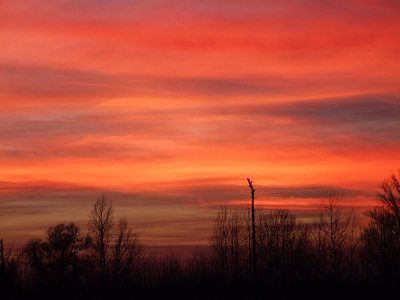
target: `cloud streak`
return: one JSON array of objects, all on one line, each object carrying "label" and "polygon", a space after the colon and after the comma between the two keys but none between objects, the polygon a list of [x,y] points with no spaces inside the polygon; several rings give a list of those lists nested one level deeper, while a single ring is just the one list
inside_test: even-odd
[{"label": "cloud streak", "polygon": [[[2,46],[0,50],[0,213],[2,217],[0,236],[32,237],[46,226],[75,217],[81,226],[86,226],[87,213],[98,194],[106,193],[139,229],[147,244],[190,243],[206,244],[216,210],[222,205],[246,205],[250,195],[244,178],[250,177],[254,180],[260,205],[266,208],[290,208],[309,219],[318,207],[319,199],[331,191],[340,193],[348,205],[355,203],[358,213],[373,203],[375,190],[379,182],[398,167],[400,142],[399,69],[399,5],[394,2],[359,1],[333,2],[284,0],[278,3],[269,1],[204,1],[193,3],[182,1],[29,1],[2,1],[0,12]],[[27,220],[32,231],[22,232]]]},{"label": "cloud streak", "polygon": [[[0,189],[1,198],[0,205],[0,216],[2,220],[2,235],[7,239],[17,239],[17,246],[22,246],[24,240],[41,235],[52,223],[73,221],[86,230],[89,212],[96,198],[103,193],[112,201],[115,208],[115,217],[127,216],[136,231],[140,233],[147,244],[168,245],[172,239],[178,244],[206,244],[211,233],[216,212],[223,206],[239,206],[245,208],[249,205],[249,191],[245,185],[226,184],[227,178],[221,182],[217,179],[209,178],[163,184],[156,189],[149,187],[136,187],[136,191],[121,191],[85,186],[80,186],[74,183],[62,182],[26,182],[22,185],[14,182],[0,182]],[[372,196],[366,191],[346,189],[330,186],[267,186],[257,185],[257,207],[272,209],[293,207],[299,212],[299,217],[308,218],[316,217],[316,210],[322,198],[326,197],[330,192],[336,193],[346,201],[350,201],[347,205],[354,206],[350,199]],[[209,183],[215,181],[214,185]]]}]

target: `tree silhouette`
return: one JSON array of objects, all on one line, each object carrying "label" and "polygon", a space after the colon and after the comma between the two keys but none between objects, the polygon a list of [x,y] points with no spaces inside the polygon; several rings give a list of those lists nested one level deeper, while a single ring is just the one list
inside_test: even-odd
[{"label": "tree silhouette", "polygon": [[3,239],[0,239],[0,290],[4,293],[8,293],[12,291],[16,287],[17,283],[17,272],[18,264],[16,259],[12,257],[12,253],[14,244],[14,241],[6,250]]},{"label": "tree silhouette", "polygon": [[138,234],[133,233],[131,228],[129,228],[127,219],[124,217],[120,218],[116,235],[115,244],[113,248],[112,255],[111,269],[112,271],[112,278],[114,286],[123,285],[125,281],[130,278],[134,269],[138,266],[140,260],[142,255],[142,248],[139,242]]},{"label": "tree silhouette", "polygon": [[54,227],[50,227],[47,231],[47,240],[42,246],[50,262],[54,264],[54,266],[58,282],[63,283],[65,274],[69,272],[71,268],[74,269],[75,267],[77,256],[81,251],[88,248],[90,244],[90,239],[88,236],[84,237],[82,236],[78,227],[73,222],[67,225],[63,224],[59,224]]},{"label": "tree silhouette", "polygon": [[304,264],[309,254],[310,245],[309,238],[309,227],[304,225],[297,221],[295,215],[291,214],[288,210],[275,210],[268,212],[260,210],[258,214],[258,251],[260,259],[261,277],[266,284],[284,286],[289,284],[293,284],[304,275]]},{"label": "tree silhouette", "polygon": [[115,293],[118,290],[129,285],[138,280],[137,269],[138,271],[142,258],[142,248],[140,244],[138,235],[132,231],[125,217],[121,217],[116,227],[114,224],[114,209],[111,201],[107,200],[106,195],[98,197],[89,215],[89,232],[92,242],[92,250],[97,264],[98,275],[100,275],[101,286],[102,290]]},{"label": "tree silhouette", "polygon": [[398,172],[398,178],[394,173],[383,181],[380,186],[380,189],[377,193],[377,197],[379,201],[379,205],[374,209],[366,212],[366,215],[372,218],[376,223],[380,223],[382,224],[395,235],[400,238],[400,174],[400,169]]},{"label": "tree silhouette", "polygon": [[400,251],[400,185],[399,181],[400,175],[400,169],[397,178],[394,173],[383,181],[380,186],[380,190],[376,193],[379,201],[379,205],[371,210],[364,213],[371,218],[369,224],[364,228],[363,233],[364,251],[365,259],[368,263],[367,267],[368,275],[375,279],[380,279],[382,282],[389,283],[396,279],[400,274],[400,259],[399,255]]},{"label": "tree silhouette", "polygon": [[374,208],[374,217],[363,230],[362,236],[363,244],[363,254],[365,261],[366,277],[376,282],[377,280],[386,283],[396,279],[396,271],[399,267],[400,242],[398,237],[393,232],[386,224],[390,224],[392,221],[389,215],[378,208]]},{"label": "tree silhouette", "polygon": [[23,250],[24,260],[32,269],[36,278],[37,283],[41,284],[45,281],[49,281],[53,285],[60,287],[65,287],[67,283],[75,283],[79,264],[79,259],[78,254],[83,250],[88,248],[90,244],[90,238],[82,236],[78,227],[73,223],[65,224],[61,223],[47,230],[45,240],[39,239],[30,239]]},{"label": "tree silhouette", "polygon": [[[74,223],[61,223],[47,229],[43,238],[30,239],[20,253],[12,247],[6,249],[0,238],[0,297],[7,299],[25,299],[30,298],[57,299],[125,299],[131,297],[142,299],[230,299],[253,298],[306,299],[350,299],[381,298],[393,291],[400,276],[400,190],[399,177],[393,175],[383,181],[377,194],[379,205],[365,213],[371,220],[361,231],[353,210],[346,210],[338,196],[331,194],[323,200],[317,219],[313,222],[300,222],[295,215],[286,210],[273,210],[259,209],[253,212],[251,207],[223,207],[217,213],[214,230],[209,240],[210,246],[194,254],[191,259],[171,251],[166,255],[141,246],[138,235],[134,233],[124,216],[114,225],[114,210],[111,202],[103,195],[97,198],[89,214],[89,235],[84,235]],[[253,249],[256,249],[258,285],[257,293],[251,293],[254,289]],[[252,215],[257,231],[253,231]],[[257,247],[253,247],[253,232]]]},{"label": "tree silhouette", "polygon": [[0,239],[0,280],[4,279],[6,275],[8,272],[10,262],[10,258],[13,247],[13,244],[9,247],[8,252],[5,248],[3,239]]},{"label": "tree silhouette", "polygon": [[322,202],[322,206],[318,220],[315,225],[313,233],[313,239],[315,248],[316,264],[318,275],[324,280],[334,286],[336,286],[342,280],[351,274],[352,271],[350,267],[354,261],[355,253],[357,247],[359,243],[359,234],[358,230],[359,226],[352,210],[346,213],[343,211],[343,207],[340,205],[341,199],[336,195],[331,194]]},{"label": "tree silhouette", "polygon": [[256,230],[255,219],[256,219],[255,212],[255,207],[254,198],[255,190],[253,186],[252,182],[248,177],[247,179],[248,183],[251,190],[252,197],[251,206],[251,217],[252,231],[251,229],[252,235],[251,234],[252,240],[252,270],[253,282],[254,286],[253,289],[255,299],[257,297],[258,283],[258,273],[257,252]]},{"label": "tree silhouette", "polygon": [[113,220],[113,216],[114,210],[111,201],[108,201],[105,195],[101,195],[103,196],[98,197],[96,202],[93,207],[90,213],[89,220],[89,234],[91,238],[92,242],[92,247],[97,257],[98,263],[100,270],[103,284],[107,284],[109,277],[109,267],[107,257],[107,255],[113,236],[112,230],[114,225]]}]

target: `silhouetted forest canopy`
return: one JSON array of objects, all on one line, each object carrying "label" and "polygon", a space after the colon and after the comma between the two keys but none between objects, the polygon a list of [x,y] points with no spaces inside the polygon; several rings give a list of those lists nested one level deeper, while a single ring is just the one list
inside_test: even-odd
[{"label": "silhouetted forest canopy", "polygon": [[146,251],[126,218],[115,219],[112,201],[104,195],[98,197],[89,214],[88,231],[84,232],[72,222],[51,225],[42,236],[29,240],[22,249],[14,249],[13,245],[7,245],[0,238],[0,299],[323,299],[372,299],[383,298],[396,290],[400,279],[400,171],[384,180],[378,188],[376,206],[365,212],[369,221],[364,225],[360,224],[353,211],[342,205],[340,196],[332,193],[323,199],[318,213],[313,222],[302,222],[288,210],[273,210],[255,209],[253,227],[251,207],[222,207],[216,215],[214,229],[210,234],[209,247],[196,249],[188,258],[172,252],[162,256],[156,251]]}]

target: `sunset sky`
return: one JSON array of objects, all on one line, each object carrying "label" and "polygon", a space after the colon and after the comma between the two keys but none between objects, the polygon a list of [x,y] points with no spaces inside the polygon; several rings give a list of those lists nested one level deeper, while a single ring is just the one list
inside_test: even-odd
[{"label": "sunset sky", "polygon": [[145,245],[208,244],[217,210],[223,205],[248,205],[251,196],[246,177],[253,179],[257,206],[261,208],[286,208],[306,221],[314,218],[321,200],[330,192],[337,193],[345,205],[353,206],[361,219],[364,210],[376,204],[375,194],[381,181],[400,168],[400,1],[201,0],[141,1],[111,0],[0,0],[0,237],[21,246],[30,238],[42,236],[47,228],[61,222],[76,222],[85,232],[90,209],[98,196],[104,194],[113,201],[116,219],[125,215]]}]

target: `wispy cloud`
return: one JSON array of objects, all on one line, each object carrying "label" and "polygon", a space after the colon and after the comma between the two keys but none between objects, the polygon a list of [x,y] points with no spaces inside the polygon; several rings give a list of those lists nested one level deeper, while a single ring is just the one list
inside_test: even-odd
[{"label": "wispy cloud", "polygon": [[[181,244],[192,244],[207,243],[208,238],[211,233],[216,212],[223,206],[237,206],[245,209],[249,204],[249,191],[246,185],[223,183],[231,179],[207,178],[159,184],[155,183],[150,186],[137,186],[135,191],[120,191],[104,188],[81,186],[75,183],[46,181],[42,182],[31,182],[27,181],[22,184],[14,182],[0,182],[0,189],[0,216],[2,220],[2,235],[6,240],[13,239],[17,240],[17,245],[22,246],[26,239],[39,236],[50,226],[60,222],[75,222],[86,231],[89,212],[97,197],[103,194],[112,202],[115,208],[115,218],[126,216],[134,228],[142,237],[145,243],[156,245],[169,244],[171,240]],[[347,205],[354,206],[350,199],[360,198],[367,199],[371,196],[366,190],[353,190],[330,186],[269,186],[257,185],[257,207],[267,209],[281,209],[294,208],[300,218],[316,218],[321,199],[326,198],[329,193],[334,193],[341,197]]]},{"label": "wispy cloud", "polygon": [[249,195],[245,177],[254,179],[259,200],[265,208],[289,208],[309,217],[318,206],[319,198],[331,191],[340,193],[348,206],[353,201],[360,211],[373,202],[376,186],[389,172],[398,168],[400,140],[399,71],[399,3],[392,1],[357,1],[339,2],[286,0],[278,2],[256,0],[246,1],[146,1],[22,1],[1,1],[0,17],[2,46],[0,50],[0,185],[0,212],[5,230],[0,235],[23,234],[23,224],[29,223],[31,236],[52,223],[75,217],[81,226],[85,226],[88,210],[98,194],[107,193],[141,231],[146,242],[206,243],[216,209],[222,205],[246,205]]}]

